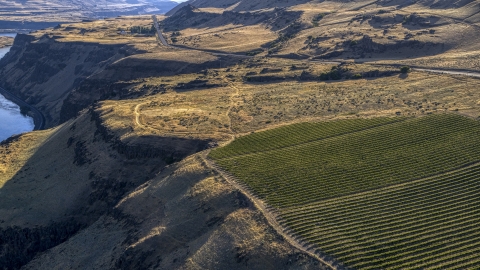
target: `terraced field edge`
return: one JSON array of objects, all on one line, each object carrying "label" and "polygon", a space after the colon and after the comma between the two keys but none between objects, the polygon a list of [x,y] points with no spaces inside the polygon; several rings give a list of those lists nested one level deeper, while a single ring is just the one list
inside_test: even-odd
[{"label": "terraced field edge", "polygon": [[309,244],[310,248],[356,269],[427,268],[480,267],[479,242],[480,232],[474,228],[480,218],[478,177],[480,156],[480,123],[472,119],[453,114],[438,114],[417,118],[384,118],[297,124],[254,134],[243,137],[222,148],[213,150],[210,156],[218,165],[230,173],[257,196],[277,210],[279,221],[287,230]]}]

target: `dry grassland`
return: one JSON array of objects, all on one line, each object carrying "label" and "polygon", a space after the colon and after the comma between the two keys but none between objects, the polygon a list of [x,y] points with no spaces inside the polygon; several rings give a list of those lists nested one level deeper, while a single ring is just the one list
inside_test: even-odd
[{"label": "dry grassland", "polygon": [[40,131],[27,134],[14,139],[10,142],[0,144],[0,187],[1,187],[20,171],[43,143],[46,140],[52,135],[53,130],[47,130],[45,131]]},{"label": "dry grassland", "polygon": [[[257,50],[267,43],[271,42],[279,36],[274,32],[261,25],[246,26],[232,25],[233,24],[212,29],[208,28],[204,29],[196,29],[190,28],[180,31],[180,35],[173,44],[179,46],[185,46],[196,49],[221,51],[228,53],[234,53],[254,51]],[[166,33],[171,39],[173,36],[173,32],[168,32]]]},{"label": "dry grassland", "polygon": [[[269,52],[275,55],[299,55],[309,57],[352,59],[363,62],[380,61],[387,63],[403,63],[428,67],[439,67],[455,69],[478,69],[478,56],[480,49],[476,38],[479,28],[480,17],[477,1],[456,4],[446,1],[440,1],[434,4],[424,1],[406,4],[400,1],[358,1],[345,3],[340,1],[300,1],[294,4],[282,1],[271,3],[256,3],[249,1],[238,3],[234,1],[224,4],[201,1],[192,1],[193,6],[198,7],[193,14],[198,17],[197,22],[193,28],[190,22],[185,25],[178,25],[174,31],[167,32],[168,37],[178,39],[175,44],[192,48],[214,50],[226,52],[256,52],[265,54]],[[257,22],[259,14],[265,14],[273,11],[264,7],[270,5],[286,9],[280,18]],[[247,10],[256,16],[245,16],[241,13],[221,15],[223,11],[243,12]],[[237,23],[224,23],[227,17]]]},{"label": "dry grassland", "polygon": [[44,35],[53,36],[57,42],[71,42],[94,43],[107,45],[124,44],[130,45],[141,50],[149,51],[158,49],[157,42],[154,34],[138,34],[129,32],[130,28],[135,27],[150,27],[154,24],[150,16],[137,16],[133,17],[127,16],[110,19],[90,21],[69,24],[69,23],[62,24],[58,27],[48,29],[35,32],[33,35],[38,38]]},{"label": "dry grassland", "polygon": [[10,37],[5,37],[1,36],[0,39],[0,48],[11,46],[13,43],[14,39]]},{"label": "dry grassland", "polygon": [[[136,134],[148,134],[222,140],[236,134],[242,134],[294,122],[342,118],[348,118],[403,115],[408,116],[423,115],[437,112],[454,111],[473,117],[480,117],[480,96],[475,90],[479,84],[478,79],[414,72],[407,75],[395,75],[385,77],[335,81],[301,80],[301,73],[307,71],[315,75],[330,69],[335,65],[311,63],[307,65],[295,60],[278,60],[248,61],[233,68],[211,70],[205,75],[192,74],[157,78],[148,78],[141,84],[137,84],[137,91],[141,94],[141,88],[149,85],[162,84],[166,92],[132,100],[112,100],[103,102],[101,108],[105,122],[111,130],[121,130],[120,136],[132,136]],[[206,88],[180,89],[188,80],[197,81],[202,79],[219,83],[223,82],[227,85]],[[371,66],[350,64],[345,66],[353,73],[361,73],[373,70]],[[247,82],[248,74],[270,78],[288,78],[264,82]],[[297,68],[292,71],[292,65]]]}]

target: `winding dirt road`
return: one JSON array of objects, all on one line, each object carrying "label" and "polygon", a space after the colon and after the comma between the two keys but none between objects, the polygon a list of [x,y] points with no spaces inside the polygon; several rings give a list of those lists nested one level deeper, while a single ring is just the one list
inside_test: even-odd
[{"label": "winding dirt road", "polygon": [[480,78],[480,73],[468,72],[464,71],[446,70],[429,69],[423,68],[411,68],[415,71],[425,72],[443,74],[454,75],[458,75],[470,77]]}]

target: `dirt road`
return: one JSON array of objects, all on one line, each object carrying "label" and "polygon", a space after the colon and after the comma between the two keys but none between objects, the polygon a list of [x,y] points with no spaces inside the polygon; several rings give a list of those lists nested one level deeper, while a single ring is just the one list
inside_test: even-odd
[{"label": "dirt road", "polygon": [[446,70],[429,69],[421,68],[413,68],[411,69],[415,71],[426,72],[442,74],[457,75],[459,75],[471,77],[480,78],[480,73],[468,72],[464,71]]},{"label": "dirt road", "polygon": [[171,47],[170,46],[167,42],[159,26],[157,17],[155,16],[157,15],[152,15],[152,20],[153,18],[154,25],[157,31],[157,37],[162,45],[167,47]]}]

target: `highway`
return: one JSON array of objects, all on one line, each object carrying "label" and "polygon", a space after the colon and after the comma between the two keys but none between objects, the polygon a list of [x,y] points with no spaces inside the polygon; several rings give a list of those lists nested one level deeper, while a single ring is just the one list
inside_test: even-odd
[{"label": "highway", "polygon": [[162,33],[158,23],[158,19],[157,19],[156,15],[152,15],[152,20],[153,18],[154,25],[157,31],[157,37],[159,41],[163,46],[170,47]]}]

